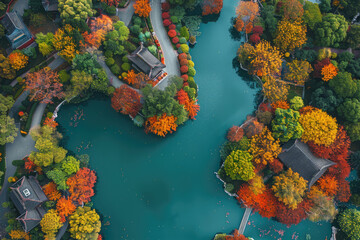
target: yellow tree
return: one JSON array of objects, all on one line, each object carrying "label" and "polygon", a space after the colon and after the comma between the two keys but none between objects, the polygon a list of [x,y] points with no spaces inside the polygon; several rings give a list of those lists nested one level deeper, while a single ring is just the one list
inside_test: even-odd
[{"label": "yellow tree", "polygon": [[250,56],[249,56],[251,60],[250,65],[251,67],[250,72],[260,77],[270,75],[275,75],[280,74],[281,66],[282,66],[282,62],[281,58],[282,56],[279,50],[275,47],[271,46],[269,42],[265,41],[260,41],[262,42],[258,43],[250,53]]},{"label": "yellow tree", "polygon": [[259,7],[257,3],[252,1],[240,1],[236,9],[237,19],[236,17],[236,22],[234,26],[239,32],[244,30],[247,32],[245,33],[250,33],[252,30],[254,20],[259,16]]},{"label": "yellow tree", "polygon": [[266,188],[262,176],[256,174],[248,183],[249,183],[250,188],[255,195],[261,194]]},{"label": "yellow tree", "polygon": [[274,160],[279,155],[281,151],[280,142],[279,140],[275,140],[271,133],[267,127],[265,127],[261,133],[252,137],[251,139],[249,152],[253,157],[253,162],[257,163],[258,164],[266,165]]},{"label": "yellow tree", "polygon": [[77,49],[78,47],[74,40],[72,36],[75,30],[71,25],[67,24],[62,28],[59,28],[56,32],[52,40],[53,45],[56,50],[59,51],[59,55],[69,62],[71,62],[73,58],[74,58],[76,54],[79,54],[79,51]]},{"label": "yellow tree", "polygon": [[290,86],[287,84],[279,80],[274,77],[269,75],[270,76],[264,76],[263,79],[264,82],[263,87],[263,92],[265,96],[270,102],[283,101],[287,100],[288,93]]},{"label": "yellow tree", "polygon": [[288,71],[285,75],[285,79],[289,81],[293,82],[297,84],[304,85],[307,80],[309,79],[309,75],[313,70],[313,69],[310,63],[306,61],[302,60],[293,60],[292,62],[288,63],[287,62]]},{"label": "yellow tree", "polygon": [[56,234],[58,230],[62,225],[62,224],[60,221],[60,217],[55,209],[50,209],[44,216],[41,221],[40,223],[42,231],[45,233],[45,239],[50,240],[55,240]]},{"label": "yellow tree", "polygon": [[243,67],[248,68],[248,67],[250,63],[250,54],[254,49],[254,48],[251,44],[247,43],[243,43],[239,48],[237,53],[238,57],[238,59],[240,63]]},{"label": "yellow tree", "polygon": [[10,236],[12,240],[21,240],[19,239],[29,240],[30,238],[28,234],[28,233],[25,232],[21,230],[11,230],[10,234],[9,232],[9,236]]},{"label": "yellow tree", "polygon": [[307,39],[306,34],[307,30],[305,25],[300,21],[297,21],[293,22],[286,20],[281,20],[277,27],[276,36],[274,40],[274,44],[283,52],[287,52],[288,51],[292,52],[295,48],[299,48],[304,44],[306,43]]},{"label": "yellow tree", "polygon": [[100,218],[96,211],[95,210],[85,206],[86,207],[78,207],[74,213],[69,218],[69,226],[70,224],[69,232],[71,233],[71,237],[78,240],[97,240],[99,236],[99,233],[101,229],[101,225]]},{"label": "yellow tree", "polygon": [[335,141],[338,129],[338,126],[336,122],[336,119],[332,117],[325,112],[319,109],[314,110],[301,115],[299,121],[302,126],[304,130],[301,139],[305,142],[311,141],[318,145],[329,146]]},{"label": "yellow tree", "polygon": [[10,63],[12,68],[16,70],[19,70],[25,67],[28,62],[28,56],[24,55],[22,52],[18,51],[13,51],[8,57]]},{"label": "yellow tree", "polygon": [[274,177],[274,183],[272,187],[276,197],[291,209],[296,209],[298,204],[302,201],[304,196],[307,185],[307,181],[300,177],[297,172],[293,172],[290,167],[286,172]]}]

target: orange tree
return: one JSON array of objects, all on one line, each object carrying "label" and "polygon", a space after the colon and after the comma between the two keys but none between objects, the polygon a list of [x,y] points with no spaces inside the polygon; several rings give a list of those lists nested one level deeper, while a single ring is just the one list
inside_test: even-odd
[{"label": "orange tree", "polygon": [[280,142],[279,140],[275,140],[271,133],[266,126],[261,133],[252,137],[250,145],[249,153],[253,156],[253,161],[257,164],[266,165],[274,160],[279,155],[281,151]]},{"label": "orange tree", "polygon": [[78,204],[86,203],[89,202],[91,197],[94,196],[94,192],[93,188],[95,184],[97,178],[94,171],[87,168],[81,168],[76,174],[72,176],[67,179],[66,183],[69,187],[70,196],[70,200],[78,202]]},{"label": "orange tree", "polygon": [[259,7],[257,3],[252,1],[240,1],[236,9],[237,19],[236,17],[236,22],[234,26],[239,32],[245,30],[247,34],[251,32],[253,27],[254,20],[259,16]]},{"label": "orange tree", "polygon": [[283,15],[284,19],[294,21],[298,20],[302,18],[304,12],[303,5],[301,4],[299,0],[285,0],[287,1],[282,1],[283,11]]},{"label": "orange tree", "polygon": [[274,41],[275,46],[279,48],[282,52],[286,52],[290,51],[291,52],[295,50],[295,48],[299,48],[304,44],[306,43],[307,39],[306,34],[307,30],[305,25],[300,21],[298,21],[292,22],[287,20],[283,20],[279,22],[276,33],[276,37]]},{"label": "orange tree", "polygon": [[19,70],[23,68],[27,65],[28,61],[29,58],[21,52],[19,51],[13,51],[8,57],[11,67],[16,70]]},{"label": "orange tree", "polygon": [[301,139],[305,142],[311,141],[319,145],[330,146],[335,140],[337,135],[338,127],[336,119],[332,117],[325,112],[319,109],[317,109],[310,112],[301,115],[299,121],[302,126],[304,130]]},{"label": "orange tree", "polygon": [[60,217],[60,221],[63,223],[67,220],[64,218],[70,215],[75,211],[76,207],[72,200],[68,199],[64,197],[63,197],[59,199],[56,205],[56,208],[58,212]]},{"label": "orange tree", "polygon": [[151,7],[149,1],[150,0],[136,0],[135,4],[133,6],[135,10],[135,14],[139,15],[141,17],[149,17],[149,15],[151,11]]},{"label": "orange tree", "polygon": [[204,0],[202,4],[202,14],[203,16],[213,14],[219,14],[223,6],[223,0]]},{"label": "orange tree", "polygon": [[53,182],[51,182],[43,186],[43,189],[45,194],[49,200],[54,201],[58,200],[61,196],[61,194],[57,189],[57,187],[55,183]]},{"label": "orange tree", "polygon": [[111,106],[117,111],[123,113],[121,114],[132,115],[130,116],[135,117],[141,108],[142,105],[140,101],[141,95],[133,89],[125,85],[123,85],[119,87],[121,88],[117,88],[114,93],[111,99]]},{"label": "orange tree", "polygon": [[282,56],[279,50],[275,47],[271,46],[269,42],[265,41],[262,41],[256,45],[250,52],[249,57],[251,59],[250,64],[250,73],[254,74],[260,77],[269,75],[273,75],[280,74],[281,66],[282,66],[282,62],[281,58]]},{"label": "orange tree", "polygon": [[321,70],[322,80],[326,82],[332,79],[337,75],[338,71],[337,67],[336,67],[331,63],[329,64],[324,66]]},{"label": "orange tree", "polygon": [[168,116],[165,112],[160,117],[156,116],[150,117],[146,120],[145,125],[145,129],[146,133],[151,132],[160,136],[165,137],[166,134],[171,133],[176,130],[177,126],[176,122],[176,118],[172,115]]}]

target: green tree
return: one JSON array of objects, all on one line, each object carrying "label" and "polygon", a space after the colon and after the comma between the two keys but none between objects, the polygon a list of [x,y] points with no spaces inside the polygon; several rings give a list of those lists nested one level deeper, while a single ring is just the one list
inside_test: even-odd
[{"label": "green tree", "polygon": [[304,103],[302,98],[298,96],[293,97],[290,101],[290,105],[293,110],[297,111],[304,106]]},{"label": "green tree", "polygon": [[48,32],[46,35],[40,32],[41,33],[36,34],[36,40],[35,40],[39,47],[39,50],[42,55],[45,56],[49,54],[53,51],[54,51],[53,43],[52,41],[54,37],[54,35],[52,32]]},{"label": "green tree", "polygon": [[354,123],[359,121],[360,119],[360,103],[358,99],[351,98],[353,99],[346,99],[337,109],[338,116],[342,117],[343,118],[347,121]]},{"label": "green tree", "polygon": [[360,78],[360,58],[356,58],[356,59],[351,60],[348,65],[347,70],[348,71],[353,74],[354,77],[359,78]]},{"label": "green tree", "polygon": [[0,145],[3,145],[7,143],[12,143],[17,135],[17,133],[18,129],[16,128],[14,119],[4,114],[1,114],[0,117]]},{"label": "green tree", "polygon": [[187,41],[188,41],[190,36],[188,28],[186,26],[182,26],[184,27],[181,27],[180,32],[180,34],[183,38],[184,36]]},{"label": "green tree", "polygon": [[58,9],[60,13],[60,17],[62,18],[65,23],[76,24],[80,24],[82,25],[88,18],[93,16],[96,12],[92,7],[92,1],[90,0],[59,0],[58,3]]},{"label": "green tree", "polygon": [[351,74],[347,72],[339,72],[334,78],[329,81],[329,85],[334,92],[343,98],[350,97],[351,97],[356,93],[357,89],[357,84],[352,78]]},{"label": "green tree", "polygon": [[328,13],[331,9],[331,0],[320,0],[320,2],[319,7],[322,13]]},{"label": "green tree", "polygon": [[274,177],[274,183],[272,187],[276,197],[278,197],[280,201],[284,202],[290,209],[296,209],[298,204],[303,200],[302,197],[304,196],[307,185],[307,181],[302,178],[297,172],[293,172],[290,167],[286,172]]},{"label": "green tree", "polygon": [[0,95],[0,114],[5,114],[10,110],[14,103],[14,100],[12,96],[8,96],[6,97],[1,94]]},{"label": "green tree", "polygon": [[271,5],[266,5],[262,8],[261,12],[261,16],[263,20],[264,18],[265,27],[265,31],[269,33],[270,35],[274,37],[276,32],[277,27],[277,23],[278,21],[275,17],[275,7]]},{"label": "green tree", "polygon": [[68,189],[69,188],[66,183],[66,181],[68,177],[66,173],[60,169],[56,168],[54,169],[45,173],[47,177],[55,182],[57,186],[57,189],[60,190],[64,191]]},{"label": "green tree", "polygon": [[342,102],[342,98],[336,96],[333,91],[324,87],[320,87],[315,90],[312,94],[311,99],[311,105],[315,107],[319,108],[326,112],[331,113],[333,113],[336,109],[341,103]]},{"label": "green tree", "polygon": [[108,86],[109,81],[106,73],[104,69],[100,69],[98,72],[97,76],[95,77],[91,83],[91,88],[97,91],[103,92],[106,93]]},{"label": "green tree", "polygon": [[356,123],[347,124],[346,126],[346,129],[347,133],[350,138],[352,142],[360,140],[360,122],[358,122]]},{"label": "green tree", "polygon": [[113,24],[114,28],[115,29],[109,32],[108,32],[105,38],[104,45],[106,50],[111,52],[115,55],[121,55],[125,52],[124,43],[128,38],[129,36],[130,31],[129,30],[122,21],[119,21]]},{"label": "green tree", "polygon": [[273,136],[274,138],[278,138],[281,142],[286,142],[290,140],[291,139],[295,139],[300,138],[304,130],[299,122],[300,115],[298,111],[295,111],[291,109],[285,109],[277,108],[275,112],[275,116],[273,120],[272,121],[272,130]]},{"label": "green tree", "polygon": [[83,54],[79,54],[75,55],[75,57],[72,61],[72,68],[75,70],[83,71],[87,73],[87,74],[94,75],[98,74],[99,70],[101,67],[97,60],[97,57],[87,52]]},{"label": "green tree", "polygon": [[315,32],[315,38],[318,44],[322,46],[328,47],[332,46],[333,47],[339,47],[339,43],[345,40],[347,31],[348,29],[348,24],[344,16],[330,13],[324,16],[322,22],[317,25]]},{"label": "green tree", "polygon": [[75,239],[84,240],[97,240],[101,229],[101,224],[99,215],[97,214],[95,210],[90,208],[91,207],[84,206],[86,207],[78,207],[74,213],[69,217],[69,232],[71,233],[71,237]]},{"label": "green tree", "polygon": [[226,159],[224,163],[224,168],[227,175],[233,180],[237,180],[248,181],[254,177],[255,175],[254,169],[255,169],[252,163],[252,158],[251,154],[245,151],[238,150],[231,152],[231,153]]},{"label": "green tree", "polygon": [[347,34],[347,40],[346,40],[350,45],[352,48],[356,48],[360,47],[360,25],[356,24],[352,25],[351,25],[350,29]]},{"label": "green tree", "polygon": [[339,214],[339,216],[338,220],[341,230],[346,233],[350,240],[356,240],[360,239],[360,211],[356,209],[352,209],[348,208]]},{"label": "green tree", "polygon": [[70,80],[71,84],[71,86],[69,90],[68,96],[76,96],[81,93],[87,90],[90,86],[93,80],[93,77],[89,74],[84,71],[74,70],[70,72],[72,76]]},{"label": "green tree", "polygon": [[154,88],[150,85],[145,86],[141,91],[144,99],[144,103],[143,105],[142,112],[146,119],[155,115],[160,116],[165,113],[169,116],[173,115],[177,117],[176,124],[179,125],[185,122],[187,119],[188,114],[184,108],[179,102],[174,99],[176,92],[177,94],[177,89],[175,84],[171,84],[171,85],[167,87],[164,91]]},{"label": "green tree", "polygon": [[40,223],[42,231],[45,233],[45,239],[50,240],[55,240],[57,231],[62,225],[62,223],[60,221],[60,217],[55,209],[51,209],[45,214]]},{"label": "green tree", "polygon": [[320,11],[319,4],[310,2],[311,1],[305,1],[304,10],[303,19],[307,26],[312,30],[314,30],[316,25],[322,21],[322,16]]},{"label": "green tree", "polygon": [[80,161],[76,159],[76,158],[72,156],[67,156],[64,161],[62,161],[61,169],[69,176],[70,175],[77,172],[80,168]]}]

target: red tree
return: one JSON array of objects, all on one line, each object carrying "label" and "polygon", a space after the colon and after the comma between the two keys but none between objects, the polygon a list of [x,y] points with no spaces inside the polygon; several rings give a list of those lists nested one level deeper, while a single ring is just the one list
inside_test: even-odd
[{"label": "red tree", "polygon": [[251,43],[255,44],[259,43],[261,39],[260,38],[259,34],[255,33],[251,35],[249,39]]},{"label": "red tree", "polygon": [[213,14],[219,14],[223,6],[223,0],[205,0],[203,1],[202,10],[203,10],[202,13],[203,16]]},{"label": "red tree", "polygon": [[330,64],[331,63],[329,58],[326,58],[320,61],[317,61],[314,65],[313,77],[316,78],[320,78],[320,80],[323,76],[322,75],[322,68],[325,66]]},{"label": "red tree", "polygon": [[344,179],[340,179],[338,183],[339,187],[338,193],[337,194],[336,199],[341,202],[348,202],[351,196],[351,194],[349,182]]},{"label": "red tree", "polygon": [[29,173],[35,171],[36,166],[34,162],[28,157],[26,157],[25,160],[25,170]]},{"label": "red tree", "polygon": [[133,117],[135,117],[139,111],[141,109],[142,105],[140,101],[141,96],[138,92],[131,88],[126,85],[122,85],[121,87],[116,89],[111,99],[111,105],[115,110],[119,112],[119,111],[123,114],[130,115]]},{"label": "red tree", "polygon": [[276,217],[278,221],[289,226],[293,224],[297,224],[307,217],[307,213],[305,212],[308,212],[312,206],[312,202],[306,199],[301,202],[296,209],[293,210],[288,208],[283,204],[279,204],[277,210]]},{"label": "red tree", "polygon": [[182,89],[180,89],[177,93],[176,95],[179,103],[183,105],[187,104],[185,103],[189,101],[189,97],[187,93]]},{"label": "red tree", "polygon": [[38,71],[27,74],[26,79],[26,90],[30,90],[30,100],[42,101],[40,103],[53,103],[52,99],[56,98],[60,99],[64,97],[65,95],[62,89],[62,83],[60,83],[58,74],[54,71],[49,68],[50,67],[46,67]]},{"label": "red tree", "polygon": [[271,170],[275,173],[278,173],[282,171],[283,169],[283,163],[278,160],[279,159],[275,159],[271,162],[269,162],[269,166]]},{"label": "red tree", "polygon": [[244,236],[245,235],[240,234],[238,230],[236,228],[233,233],[231,234],[233,235],[229,235],[225,236],[225,240],[247,240],[249,239]]},{"label": "red tree", "polygon": [[232,142],[237,142],[241,140],[244,134],[244,130],[238,126],[234,126],[230,128],[227,134],[227,139]]},{"label": "red tree", "polygon": [[101,0],[101,2],[103,2],[110,6],[114,6],[117,7],[120,1],[118,0]]},{"label": "red tree", "polygon": [[81,168],[77,173],[69,178],[68,178],[66,182],[69,187],[70,196],[70,200],[78,202],[80,204],[89,202],[91,197],[95,194],[93,188],[97,178],[94,171],[91,170],[87,168]]}]

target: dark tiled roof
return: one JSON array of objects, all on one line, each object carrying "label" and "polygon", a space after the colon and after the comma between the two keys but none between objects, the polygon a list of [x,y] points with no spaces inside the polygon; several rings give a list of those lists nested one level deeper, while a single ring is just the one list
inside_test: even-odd
[{"label": "dark tiled roof", "polygon": [[58,11],[58,0],[42,0],[42,4],[46,12],[47,11]]},{"label": "dark tiled roof", "polygon": [[10,42],[12,46],[13,49],[16,49],[23,45],[27,42],[32,39],[32,35],[23,22],[16,12],[17,11],[10,11],[12,12],[7,12],[1,22],[3,24],[7,31],[7,35],[6,36]]},{"label": "dark tiled roof", "polygon": [[24,176],[20,179],[10,187],[11,191],[10,196],[16,207],[19,211],[21,215],[26,211],[33,210],[43,202],[48,200],[42,189],[38,182],[34,176],[26,177]]},{"label": "dark tiled roof", "polygon": [[309,189],[322,175],[330,166],[335,165],[335,163],[329,160],[316,157],[311,151],[307,144],[304,143],[297,139],[297,140],[290,141],[282,146],[283,150],[279,155],[278,158],[283,162],[286,167],[291,168],[293,171],[298,172],[301,177],[308,181],[308,185]]},{"label": "dark tiled roof", "polygon": [[150,51],[141,44],[134,52],[127,56],[128,58],[134,65],[138,70],[143,72],[148,75],[150,79],[152,79],[156,77],[166,66],[159,61],[156,57],[152,55]]},{"label": "dark tiled roof", "polygon": [[27,211],[19,216],[17,219],[21,224],[25,232],[29,232],[30,231],[39,224],[43,216],[45,215],[46,211],[41,207],[37,207],[37,208]]}]

